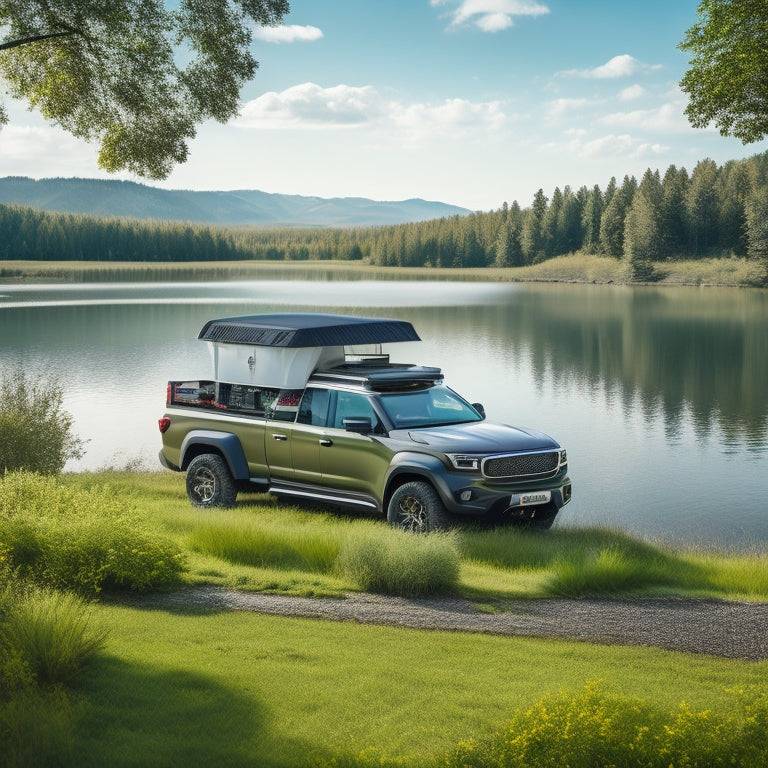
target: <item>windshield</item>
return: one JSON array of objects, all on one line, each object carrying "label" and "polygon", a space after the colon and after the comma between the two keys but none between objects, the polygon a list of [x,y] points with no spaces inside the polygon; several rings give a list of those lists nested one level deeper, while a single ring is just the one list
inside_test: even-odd
[{"label": "windshield", "polygon": [[481,416],[472,406],[451,390],[442,386],[435,386],[426,389],[404,393],[381,393],[380,402],[390,420],[396,429],[443,425],[478,421],[483,420]]}]

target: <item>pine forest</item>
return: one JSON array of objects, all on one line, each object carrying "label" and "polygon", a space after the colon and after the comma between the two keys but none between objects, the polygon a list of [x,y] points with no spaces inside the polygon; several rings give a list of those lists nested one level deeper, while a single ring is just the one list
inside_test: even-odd
[{"label": "pine forest", "polygon": [[549,196],[539,188],[529,207],[522,208],[516,200],[493,211],[398,225],[343,229],[321,228],[244,228],[190,225],[179,222],[155,222],[46,212],[16,205],[0,205],[0,260],[176,262],[209,262],[240,260],[356,260],[378,266],[475,268],[532,265],[561,255],[579,252],[625,259],[635,280],[653,279],[654,263],[715,257],[737,257],[757,260],[768,268],[768,152],[720,166],[710,159],[699,161],[690,173],[671,164],[663,174],[648,169],[639,181],[633,176],[610,180],[605,187],[555,188]]}]

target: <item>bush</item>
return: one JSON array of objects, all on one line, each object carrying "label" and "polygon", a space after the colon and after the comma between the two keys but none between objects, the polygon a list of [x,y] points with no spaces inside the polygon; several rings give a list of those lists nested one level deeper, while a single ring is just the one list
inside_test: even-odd
[{"label": "bush", "polygon": [[88,488],[67,488],[54,478],[21,472],[7,474],[0,481],[0,540],[9,565],[22,577],[43,585],[94,595],[105,587],[143,591],[165,588],[176,584],[186,565],[178,545],[151,531],[143,522],[139,512],[125,495],[112,490],[107,485]]},{"label": "bush", "polygon": [[[27,668],[39,685],[51,685],[70,681],[101,648],[105,638],[105,632],[92,630],[87,605],[83,599],[71,593],[60,592],[47,588],[27,588],[21,589],[12,600],[6,600],[4,615],[0,623],[0,645],[15,662],[18,672],[15,679],[23,681],[23,669]],[[6,680],[10,676],[6,667]]]},{"label": "bush", "polygon": [[668,768],[672,766],[734,766],[745,768],[768,764],[768,739],[765,734],[768,723],[768,697],[759,690],[743,696],[743,712],[729,716],[718,715],[709,710],[694,712],[684,702],[672,716],[646,703],[626,697],[605,695],[589,684],[581,694],[574,696],[563,694],[544,697],[529,709],[517,712],[509,723],[497,737],[486,742],[465,741],[441,764],[449,768],[537,768],[566,765],[572,768],[593,768],[597,766],[623,766],[627,768]]},{"label": "bush", "polygon": [[46,474],[57,474],[62,470],[67,460],[81,458],[84,452],[83,442],[72,433],[72,417],[62,409],[63,395],[59,385],[45,378],[32,378],[19,368],[10,373],[4,373],[0,379],[0,477],[4,472],[23,469]]},{"label": "bush", "polygon": [[414,596],[435,594],[449,592],[455,589],[459,575],[459,555],[457,542],[454,534],[437,532],[426,535],[415,535],[382,525],[373,527],[361,526],[352,529],[344,540],[338,560],[338,568],[364,591],[391,595]]}]

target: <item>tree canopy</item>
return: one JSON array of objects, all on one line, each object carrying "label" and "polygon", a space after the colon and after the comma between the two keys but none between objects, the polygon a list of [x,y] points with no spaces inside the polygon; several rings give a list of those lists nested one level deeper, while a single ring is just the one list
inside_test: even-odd
[{"label": "tree canopy", "polygon": [[761,140],[768,132],[768,3],[764,0],[702,0],[698,8],[698,22],[686,32],[686,37],[679,47],[692,55],[689,68],[679,84],[691,99],[685,111],[693,127],[702,128],[714,122],[723,136],[732,135],[746,144]]},{"label": "tree canopy", "polygon": [[[25,100],[47,118],[79,138],[99,143],[98,164],[108,171],[128,170],[141,176],[158,179],[167,177],[174,165],[186,161],[189,140],[196,135],[196,125],[208,118],[223,122],[237,114],[240,90],[253,76],[258,65],[250,50],[253,25],[277,25],[290,8],[287,0],[180,0],[166,3],[161,0],[24,0],[0,0],[0,73],[11,96]],[[7,115],[0,111],[0,122],[7,121]]]}]

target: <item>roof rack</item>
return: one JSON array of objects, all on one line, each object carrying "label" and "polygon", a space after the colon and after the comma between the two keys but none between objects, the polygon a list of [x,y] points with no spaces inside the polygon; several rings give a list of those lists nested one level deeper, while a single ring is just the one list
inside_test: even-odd
[{"label": "roof rack", "polygon": [[354,383],[368,389],[377,390],[404,388],[429,385],[442,380],[443,376],[440,368],[434,367],[419,366],[410,364],[391,364],[385,367],[371,367],[357,363],[347,363],[329,369],[315,371],[311,380],[318,381]]}]

